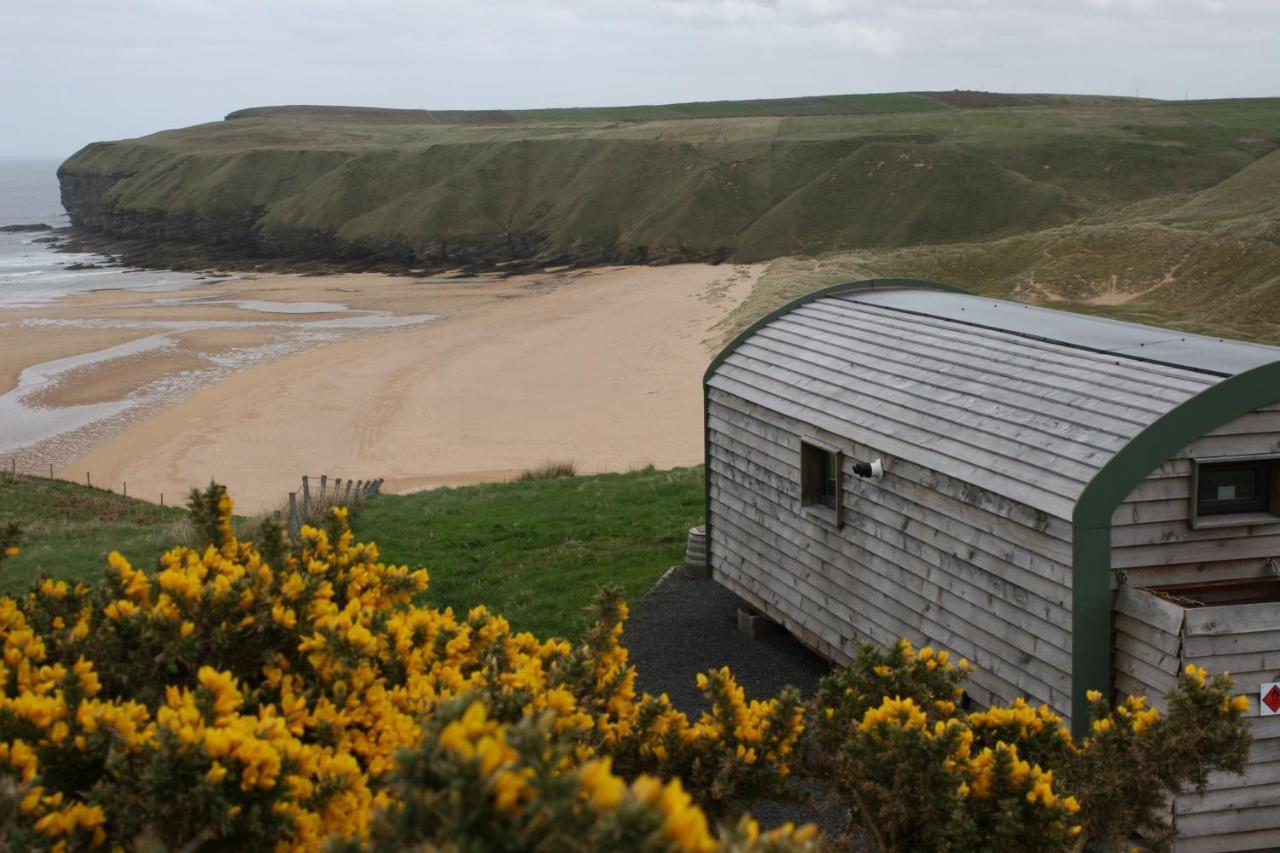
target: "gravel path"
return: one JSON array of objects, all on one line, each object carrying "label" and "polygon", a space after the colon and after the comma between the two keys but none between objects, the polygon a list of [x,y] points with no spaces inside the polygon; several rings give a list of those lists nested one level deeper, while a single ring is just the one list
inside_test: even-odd
[{"label": "gravel path", "polygon": [[[831,666],[780,628],[754,639],[737,629],[738,597],[713,581],[689,577],[677,568],[634,603],[623,640],[638,671],[637,690],[654,694],[666,692],[675,706],[694,718],[708,706],[695,684],[696,674],[728,665],[749,699],[766,699],[790,684],[809,697]],[[765,828],[790,820],[799,823],[817,821],[829,838],[837,837],[844,828],[844,810],[835,807],[817,811],[792,803],[757,801],[746,805]]]}]

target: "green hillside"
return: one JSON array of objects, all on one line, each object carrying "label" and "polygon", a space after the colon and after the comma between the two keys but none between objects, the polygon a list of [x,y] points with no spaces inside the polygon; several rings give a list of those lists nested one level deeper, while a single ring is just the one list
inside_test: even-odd
[{"label": "green hillside", "polygon": [[482,264],[521,259],[580,262],[760,259],[860,248],[887,248],[995,239],[1084,221],[1144,201],[1192,197],[1235,176],[1280,146],[1280,101],[1164,103],[1126,99],[934,92],[591,109],[454,112],[311,107],[256,108],[233,113],[226,120],[83,149],[61,167],[65,203],[78,225],[115,235],[216,244],[239,251],[284,257],[365,258],[406,265]]}]

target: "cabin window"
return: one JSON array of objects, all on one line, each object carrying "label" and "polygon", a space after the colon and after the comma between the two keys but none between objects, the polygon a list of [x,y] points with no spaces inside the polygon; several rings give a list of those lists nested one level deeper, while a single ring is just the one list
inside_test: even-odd
[{"label": "cabin window", "polygon": [[1198,521],[1210,524],[1217,522],[1229,523],[1234,520],[1256,523],[1267,519],[1258,517],[1276,515],[1277,508],[1275,497],[1277,482],[1274,459],[1248,459],[1217,462],[1198,462],[1196,467],[1194,504],[1195,508],[1194,518]]},{"label": "cabin window", "polygon": [[802,440],[801,445],[800,475],[801,487],[801,505],[807,510],[815,510],[819,515],[830,516],[829,520],[839,523],[841,507],[841,471],[843,454],[837,449],[813,440]]}]

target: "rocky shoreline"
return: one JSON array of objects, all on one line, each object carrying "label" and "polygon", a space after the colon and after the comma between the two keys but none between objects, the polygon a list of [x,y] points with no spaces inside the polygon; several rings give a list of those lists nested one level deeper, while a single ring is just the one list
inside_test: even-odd
[{"label": "rocky shoreline", "polygon": [[57,250],[103,254],[126,266],[181,271],[229,270],[318,275],[340,273],[373,272],[397,275],[429,275],[452,271],[468,274],[524,274],[550,268],[580,268],[610,265],[664,265],[680,263],[721,263],[733,259],[728,248],[699,249],[686,247],[654,250],[650,248],[577,244],[568,249],[556,247],[548,235],[530,231],[458,236],[414,242],[389,238],[356,241],[344,240],[325,228],[270,235],[263,226],[264,208],[252,206],[229,207],[220,211],[195,214],[155,209],[140,210],[121,206],[108,197],[113,186],[132,175],[86,173],[65,164],[58,171],[63,205],[71,218],[71,229],[60,229]]},{"label": "rocky shoreline", "polygon": [[[460,276],[510,276],[538,272],[551,267],[577,268],[591,265],[564,261],[557,263],[536,259],[461,262],[417,263],[374,256],[341,259],[267,254],[229,244],[208,245],[190,242],[118,237],[97,233],[78,226],[56,229],[53,237],[45,239],[56,252],[96,254],[109,258],[112,265],[131,268],[201,273],[210,276],[226,273],[298,274],[312,276],[365,273],[420,277],[448,273]],[[70,264],[67,269],[98,267],[106,264]]]}]

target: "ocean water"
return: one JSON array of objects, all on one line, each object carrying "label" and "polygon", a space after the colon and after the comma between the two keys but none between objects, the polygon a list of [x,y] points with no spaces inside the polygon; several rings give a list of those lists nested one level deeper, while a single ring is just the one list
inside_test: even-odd
[{"label": "ocean water", "polygon": [[[107,265],[111,260],[95,254],[57,252],[39,240],[51,235],[46,232],[0,232],[0,308],[36,306],[68,293],[117,288],[144,290],[181,287],[196,282],[195,275],[165,271],[148,271],[112,266],[83,270],[71,270],[66,267],[77,263]],[[0,225],[44,223],[60,229],[70,223],[61,203],[56,171],[60,161],[52,159],[0,159]]]}]

